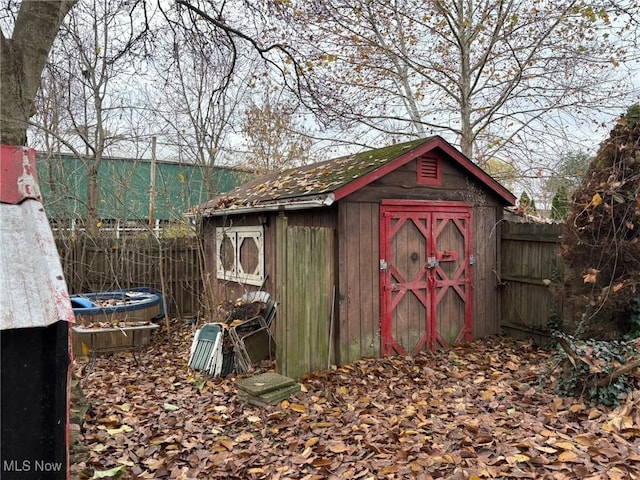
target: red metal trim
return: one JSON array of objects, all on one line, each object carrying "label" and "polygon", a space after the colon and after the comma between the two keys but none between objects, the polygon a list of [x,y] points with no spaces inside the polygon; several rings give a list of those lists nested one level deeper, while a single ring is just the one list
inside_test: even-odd
[{"label": "red metal trim", "polygon": [[467,158],[453,146],[440,137],[436,136],[414,149],[402,155],[371,172],[335,190],[334,195],[334,201],[337,201],[373,182],[411,161],[430,152],[444,154],[485,185],[509,205],[515,205],[516,197],[489,175]]},{"label": "red metal trim", "polygon": [[41,200],[41,194],[38,184],[36,168],[36,153],[34,149],[18,146],[0,145],[0,202],[4,203],[15,204],[21,203],[24,199],[30,199]]}]

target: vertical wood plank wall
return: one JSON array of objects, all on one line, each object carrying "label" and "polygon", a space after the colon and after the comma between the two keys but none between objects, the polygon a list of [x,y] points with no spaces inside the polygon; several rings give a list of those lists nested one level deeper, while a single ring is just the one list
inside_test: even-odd
[{"label": "vertical wood plank wall", "polygon": [[144,239],[91,239],[83,236],[73,241],[56,241],[68,288],[71,294],[96,292],[137,287],[149,287],[162,290],[160,266],[162,265],[170,316],[180,317],[197,314],[203,312],[202,297],[202,259],[198,240],[194,238],[167,239],[159,241]]},{"label": "vertical wood plank wall", "polygon": [[[532,330],[546,330],[550,317],[555,316],[560,320],[564,315],[561,297],[550,287],[562,282],[565,268],[560,253],[560,238],[563,228],[561,224],[512,223],[504,222],[502,226],[501,242],[502,254],[501,276],[502,284],[502,320],[509,333],[521,338],[529,338]],[[551,281],[551,285],[546,285],[547,281]]]},{"label": "vertical wood plank wall", "polygon": [[297,378],[307,372],[327,369],[331,361],[329,344],[332,296],[334,281],[334,230],[328,228],[287,226],[285,217],[277,217],[277,267],[278,275],[276,291],[279,299],[279,320],[276,325],[276,359],[278,372],[292,378]]},{"label": "vertical wood plank wall", "polygon": [[379,241],[379,204],[363,202],[341,202],[339,206],[338,237],[338,263],[339,275],[337,295],[337,303],[339,323],[337,327],[339,340],[337,361],[342,364],[349,363],[366,356],[380,356],[380,308]]},{"label": "vertical wood plank wall", "polygon": [[502,215],[501,208],[491,205],[473,207],[473,251],[475,263],[472,267],[474,279],[473,286],[473,306],[474,310],[473,325],[473,337],[478,338],[499,333],[500,317],[498,282],[500,238],[500,228]]},{"label": "vertical wood plank wall", "polygon": [[[275,251],[276,246],[275,242],[276,216],[271,216],[267,222],[263,224],[258,214],[251,214],[231,218],[215,217],[205,220],[203,231],[204,238],[203,243],[206,268],[204,274],[204,280],[207,284],[204,290],[207,299],[213,307],[227,300],[232,301],[251,291],[263,290],[273,295],[275,291]],[[237,227],[244,226],[264,226],[264,268],[265,278],[262,286],[255,286],[217,278],[216,235],[216,227],[232,225]]]},{"label": "vertical wood plank wall", "polygon": [[[271,212],[263,217],[267,219],[264,224],[264,262],[265,280],[262,287],[240,284],[236,282],[216,279],[216,260],[215,227],[232,224],[236,226],[255,226],[263,224],[258,213],[226,218],[222,217],[214,217],[205,221],[203,242],[204,246],[206,267],[204,277],[208,285],[205,289],[209,300],[214,306],[226,300],[234,300],[247,292],[261,289],[268,292],[272,295],[276,295],[276,281],[278,277],[276,263],[276,236],[278,213]],[[336,221],[336,208],[323,208],[304,211],[296,211],[286,212],[287,225],[292,226],[324,227],[335,229]],[[278,315],[275,320],[276,325],[278,320]]]}]

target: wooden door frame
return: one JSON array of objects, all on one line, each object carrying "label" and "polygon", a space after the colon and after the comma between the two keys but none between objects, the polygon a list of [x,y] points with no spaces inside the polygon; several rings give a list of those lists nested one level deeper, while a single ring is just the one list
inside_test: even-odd
[{"label": "wooden door frame", "polygon": [[[384,256],[387,251],[386,241],[388,236],[387,223],[384,217],[387,212],[416,212],[428,214],[441,213],[449,215],[458,213],[468,215],[468,224],[465,237],[465,249],[469,258],[473,255],[473,241],[472,207],[469,203],[450,201],[392,200],[382,200],[380,205],[379,248],[381,260],[389,261]],[[380,267],[380,308],[381,350],[382,355],[386,355],[403,348],[396,343],[390,331],[391,325],[390,311],[387,304],[388,296],[384,290],[386,270]],[[469,268],[466,277],[469,288],[466,293],[465,308],[465,319],[463,328],[461,332],[465,340],[469,340],[471,335],[473,314],[473,271]],[[431,332],[429,336],[429,349],[435,348],[438,341],[436,332]],[[436,295],[432,295],[429,301],[433,312],[437,304],[435,300]],[[427,237],[427,243],[433,239]],[[430,322],[427,322],[427,328],[429,328]]]}]

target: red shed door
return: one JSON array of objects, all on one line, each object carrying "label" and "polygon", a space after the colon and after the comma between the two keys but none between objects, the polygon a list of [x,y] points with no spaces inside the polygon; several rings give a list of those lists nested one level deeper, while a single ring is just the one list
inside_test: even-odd
[{"label": "red shed door", "polygon": [[471,212],[468,206],[454,203],[428,204],[420,202],[404,203],[389,201],[383,203],[381,209],[380,261],[381,277],[381,334],[383,355],[399,355],[415,354],[422,350],[431,350],[470,340],[472,329],[472,277]]}]

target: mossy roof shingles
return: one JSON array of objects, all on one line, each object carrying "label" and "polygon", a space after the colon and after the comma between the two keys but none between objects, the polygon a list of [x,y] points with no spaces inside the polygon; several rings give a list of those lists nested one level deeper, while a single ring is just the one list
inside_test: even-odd
[{"label": "mossy roof shingles", "polygon": [[513,205],[516,197],[439,136],[434,136],[397,144],[274,173],[260,177],[208,202],[200,207],[200,211],[206,216],[230,214],[234,211],[286,208],[296,207],[313,206],[328,205],[397,168],[405,163],[434,149],[439,148],[441,153],[496,193],[508,205]]},{"label": "mossy roof shingles", "polygon": [[344,186],[370,173],[389,162],[427,142],[430,138],[421,139],[358,153],[265,175],[238,187],[204,204],[204,211],[227,210],[268,204],[277,201],[284,201],[297,199],[301,200],[331,193]]}]

